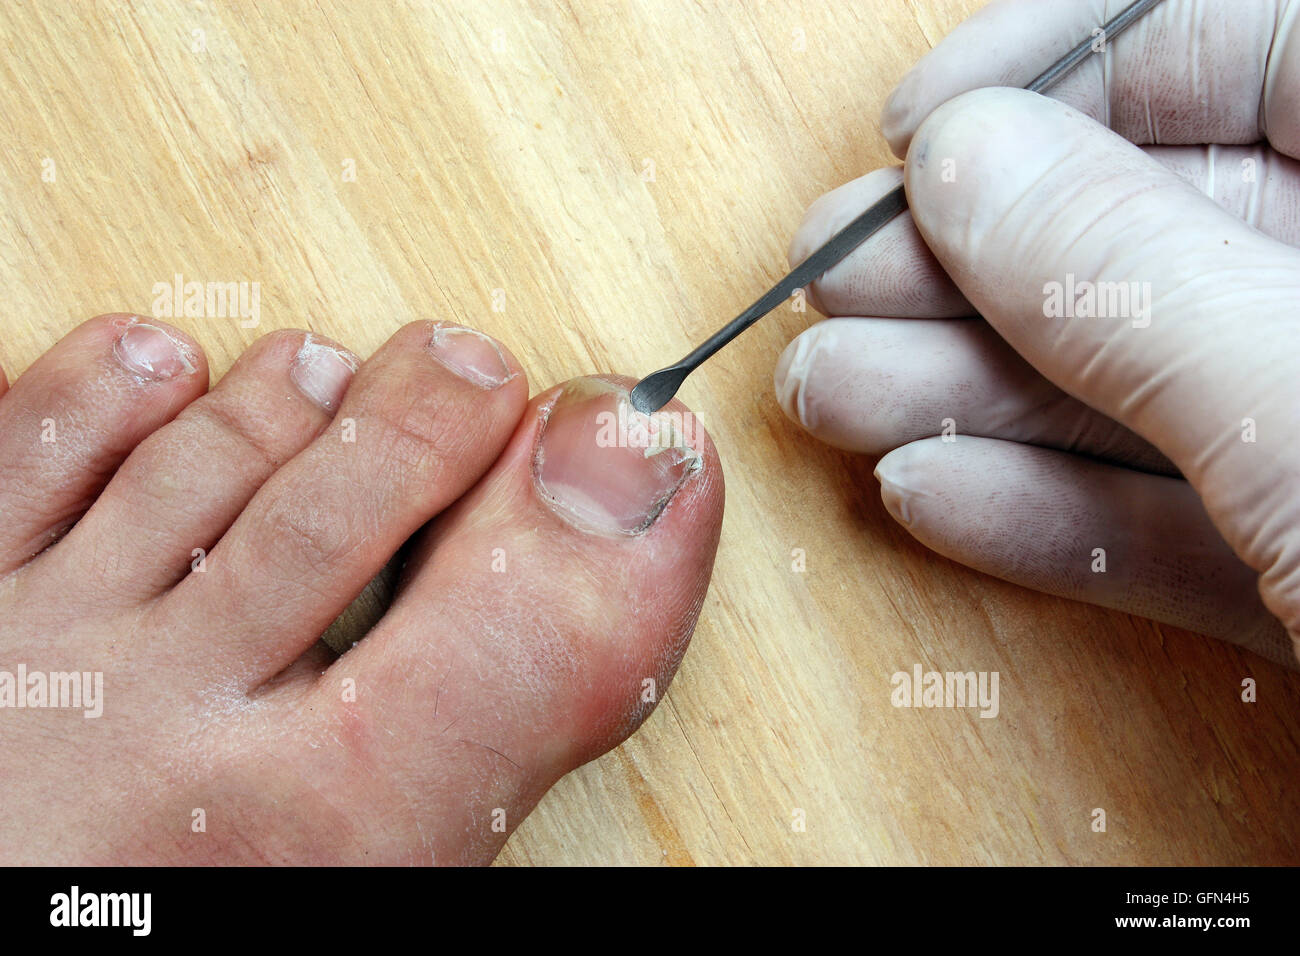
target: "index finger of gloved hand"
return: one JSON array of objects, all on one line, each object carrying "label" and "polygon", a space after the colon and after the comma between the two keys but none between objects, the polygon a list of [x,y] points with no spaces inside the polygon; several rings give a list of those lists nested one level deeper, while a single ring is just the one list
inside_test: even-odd
[{"label": "index finger of gloved hand", "polygon": [[[1137,144],[1247,144],[1266,139],[1281,152],[1300,158],[1300,4],[1289,0],[1166,0],[1048,92]],[[1022,87],[1127,5],[1130,0],[996,0],[954,29],[904,77],[886,102],[881,127],[896,155],[904,156],[919,125],[937,106],[966,91],[989,86]]]},{"label": "index finger of gloved hand", "polygon": [[[826,316],[878,316],[920,318],[945,318],[975,315],[975,310],[953,283],[920,235],[910,211],[898,216],[807,287],[808,301]],[[1300,162],[1257,143],[1250,147],[1203,146],[1145,147],[1144,151],[1231,213],[1267,235],[1292,245],[1300,245]],[[790,265],[796,265],[903,180],[901,170],[890,166],[855,179],[818,198],[808,209],[789,247]]]},{"label": "index finger of gloved hand", "polygon": [[[889,222],[806,288],[810,303],[826,316],[859,315],[923,318],[948,318],[974,315],[974,309],[948,277],[921,238],[908,211]],[[850,222],[904,181],[901,167],[886,167],[861,176],[819,197],[806,212],[787,252],[791,268],[799,264]]]}]

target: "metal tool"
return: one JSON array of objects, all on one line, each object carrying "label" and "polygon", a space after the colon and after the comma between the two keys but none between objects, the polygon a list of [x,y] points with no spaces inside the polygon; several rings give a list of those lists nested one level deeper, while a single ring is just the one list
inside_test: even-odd
[{"label": "metal tool", "polygon": [[[809,284],[842,260],[854,249],[907,208],[904,186],[900,185],[871,206],[809,256],[752,305],[679,362],[652,373],[640,381],[631,391],[631,404],[641,414],[652,414],[671,400],[687,376],[709,358],[799,289]],[[1024,88],[1031,92],[1042,92],[1050,88],[1140,19],[1163,0],[1137,0],[1079,44]]]}]

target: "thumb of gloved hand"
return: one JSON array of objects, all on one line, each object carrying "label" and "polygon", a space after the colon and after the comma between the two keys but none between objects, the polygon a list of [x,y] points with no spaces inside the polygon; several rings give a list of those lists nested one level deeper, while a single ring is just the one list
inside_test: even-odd
[{"label": "thumb of gloved hand", "polygon": [[[1254,230],[1118,135],[1059,102],[1019,90],[985,89],[964,94],[937,108],[918,128],[907,153],[905,179],[912,215],[924,240],[970,303],[1016,351],[1058,387],[1141,435],[1168,457],[1200,496],[1211,521],[1239,559],[1258,573],[1261,599],[1296,642],[1300,630],[1300,252]],[[1111,484],[1115,493],[1166,498],[1170,480],[1133,472],[1134,480]],[[1175,520],[1164,514],[1145,533],[1174,535],[1166,542],[1174,562],[1180,545]],[[880,468],[887,479],[891,470],[888,455]]]}]

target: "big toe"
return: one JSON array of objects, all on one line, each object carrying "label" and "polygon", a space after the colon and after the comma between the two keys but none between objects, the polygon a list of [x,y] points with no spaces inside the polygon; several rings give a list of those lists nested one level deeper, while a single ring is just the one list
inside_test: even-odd
[{"label": "big toe", "polygon": [[715,449],[695,418],[676,401],[649,421],[630,409],[626,380],[590,378],[573,381],[535,397],[505,451],[487,475],[426,532],[416,546],[397,600],[377,628],[322,675],[306,710],[324,746],[305,750],[328,762],[340,739],[363,773],[348,778],[384,782],[370,799],[385,802],[399,796],[401,814],[374,814],[375,842],[389,847],[394,858],[412,858],[411,846],[438,861],[483,862],[493,858],[509,833],[561,775],[622,742],[660,701],[682,657],[704,601],[720,531],[724,497],[722,473]]}]

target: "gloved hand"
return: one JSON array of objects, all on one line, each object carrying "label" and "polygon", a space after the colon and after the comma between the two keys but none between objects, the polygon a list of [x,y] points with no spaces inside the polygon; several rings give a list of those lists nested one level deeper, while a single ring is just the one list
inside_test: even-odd
[{"label": "gloved hand", "polygon": [[825,195],[812,206],[790,247],[797,262],[903,178],[912,210],[880,232],[810,288],[810,301],[830,318],[798,336],[781,358],[774,380],[783,408],[812,434],[839,447],[883,456],[876,471],[886,507],[919,541],[955,560],[1010,581],[1218,636],[1294,666],[1300,631],[1300,251],[1300,50],[1300,2],[1289,0],[1168,0],[1052,91],[1052,99],[1001,86],[1021,85],[1125,5],[1119,0],[1000,0],[958,27],[904,78],[885,106],[882,131],[906,167],[879,170]]}]

